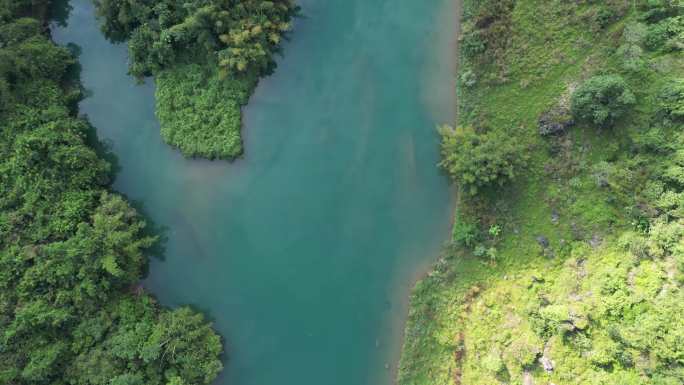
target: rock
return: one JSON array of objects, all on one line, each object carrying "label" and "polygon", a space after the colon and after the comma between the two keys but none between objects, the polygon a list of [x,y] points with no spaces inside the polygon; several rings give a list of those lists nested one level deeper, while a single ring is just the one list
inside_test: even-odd
[{"label": "rock", "polygon": [[542,235],[540,235],[536,237],[536,240],[540,246],[544,249],[547,249],[550,245],[549,239]]},{"label": "rock", "polygon": [[538,359],[543,368],[546,372],[551,372],[554,370],[555,364],[551,358],[550,356],[551,346],[551,342],[549,341],[545,344],[542,356]]},{"label": "rock", "polygon": [[589,244],[590,244],[592,248],[597,248],[602,244],[602,240],[600,236],[598,234],[594,234],[592,238],[589,240]]},{"label": "rock", "polygon": [[532,375],[529,371],[525,371],[523,374],[523,382],[522,380],[523,385],[534,385],[534,380]]},{"label": "rock", "polygon": [[569,109],[561,107],[557,107],[542,114],[538,122],[539,131],[540,135],[545,136],[560,134],[562,134],[575,123],[569,110]]},{"label": "rock", "polygon": [[577,223],[573,222],[571,224],[571,230],[573,237],[574,240],[578,241],[584,239],[585,235],[584,231]]},{"label": "rock", "polygon": [[545,371],[550,372],[552,372],[554,370],[554,366],[552,361],[547,357],[545,356],[543,356],[539,358],[539,361]]},{"label": "rock", "polygon": [[559,223],[560,219],[560,214],[554,209],[551,214],[551,222],[555,225],[557,225]]}]

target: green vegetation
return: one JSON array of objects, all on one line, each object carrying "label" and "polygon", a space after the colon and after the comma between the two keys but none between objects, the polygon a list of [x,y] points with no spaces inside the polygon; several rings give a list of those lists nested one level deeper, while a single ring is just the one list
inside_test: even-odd
[{"label": "green vegetation", "polygon": [[291,0],[195,0],[180,4],[174,0],[155,1],[145,0],[122,1],[118,0],[95,0],[103,32],[113,41],[128,41],[131,74],[140,79],[146,76],[155,76],[157,83],[157,112],[161,125],[162,136],[166,142],[177,147],[187,156],[232,159],[242,154],[241,132],[241,107],[245,105],[259,78],[275,68],[274,56],[298,9]]},{"label": "green vegetation", "polygon": [[592,123],[597,126],[605,126],[612,127],[617,120],[627,112],[627,108],[635,103],[635,96],[629,89],[625,81],[620,76],[614,75],[592,77],[585,82],[572,94],[572,109],[573,115],[580,119]]},{"label": "green vegetation", "polygon": [[519,144],[513,136],[506,135],[499,131],[490,131],[478,134],[472,127],[458,127],[454,129],[448,126],[442,126],[439,130],[442,136],[442,151],[443,159],[440,165],[447,170],[453,178],[472,194],[476,194],[479,188],[488,187],[494,184],[502,184],[506,181],[514,179],[517,169],[524,167],[527,159],[524,147]]},{"label": "green vegetation", "polygon": [[684,114],[683,2],[676,0],[605,1],[465,0],[458,94],[461,127],[475,127],[474,132],[459,134],[471,139],[484,133],[508,139],[530,152],[524,167],[513,168],[515,179],[492,173],[492,162],[477,162],[469,139],[454,140],[455,131],[442,129],[444,165],[464,192],[472,191],[472,182],[456,164],[468,164],[470,175],[488,175],[495,184],[477,190],[477,194],[460,194],[452,242],[432,273],[417,284],[412,297],[399,376],[400,385],[439,384],[680,384],[684,382],[684,329],[681,322],[684,311]]},{"label": "green vegetation", "polygon": [[50,1],[0,1],[0,383],[11,385],[47,384],[186,385],[210,383],[221,370],[221,340],[201,315],[187,308],[171,310],[161,307],[137,285],[147,265],[147,257],[157,240],[149,233],[142,218],[125,200],[110,191],[113,175],[107,154],[86,121],[77,117],[77,104],[82,96],[75,60],[69,50],[55,45],[48,39],[45,29]]}]

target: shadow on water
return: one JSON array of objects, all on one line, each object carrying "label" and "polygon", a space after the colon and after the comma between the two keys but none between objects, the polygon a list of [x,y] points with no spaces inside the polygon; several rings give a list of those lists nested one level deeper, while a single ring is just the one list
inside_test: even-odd
[{"label": "shadow on water", "polygon": [[[169,226],[160,224],[154,221],[153,217],[145,205],[141,200],[133,200],[128,197],[126,197],[129,203],[138,213],[144,221],[146,225],[142,232],[143,236],[153,237],[155,241],[146,251],[147,255],[160,261],[165,261],[166,246],[168,242],[170,229]],[[147,266],[143,276],[146,278],[149,272]]]},{"label": "shadow on water", "polygon": [[70,3],[70,0],[54,0],[50,2],[48,10],[49,19],[53,22],[62,27],[66,27],[68,19],[73,8]]}]

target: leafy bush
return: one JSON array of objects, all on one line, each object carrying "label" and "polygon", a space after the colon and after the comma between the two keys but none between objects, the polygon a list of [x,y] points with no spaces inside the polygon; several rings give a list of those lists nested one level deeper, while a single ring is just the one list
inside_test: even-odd
[{"label": "leafy bush", "polygon": [[646,40],[646,44],[649,49],[654,50],[662,49],[666,51],[684,50],[684,15],[663,20],[649,27],[649,31]]},{"label": "leafy bush", "polygon": [[630,90],[622,77],[615,75],[607,75],[605,76],[597,76],[589,79],[574,92],[571,102],[573,115],[579,120],[583,120],[592,123],[597,126],[606,127],[612,126],[616,120],[623,116],[628,110],[628,108],[636,102],[635,96]]},{"label": "leafy bush", "polygon": [[184,155],[189,157],[200,156],[211,159],[217,158],[232,159],[242,154],[241,126],[241,107],[247,103],[251,89],[256,82],[256,78],[244,77],[220,80],[218,74],[196,64],[178,66],[171,70],[162,71],[156,79],[156,88],[157,115],[161,124],[161,135],[166,142],[179,148]]},{"label": "leafy bush", "polygon": [[481,233],[479,227],[476,223],[469,222],[462,219],[459,219],[454,225],[452,233],[452,239],[455,244],[460,246],[471,247],[481,238]]},{"label": "leafy bush", "polygon": [[443,159],[440,164],[446,171],[472,195],[476,194],[480,188],[495,185],[501,185],[514,178],[518,170],[525,165],[527,158],[523,147],[514,136],[496,131],[492,131],[481,134],[476,132],[472,127],[458,127],[454,129],[449,126],[443,126],[438,129],[442,137],[442,151]]},{"label": "leafy bush", "polygon": [[466,57],[473,59],[478,56],[485,58],[497,57],[502,55],[506,47],[508,40],[508,33],[510,28],[512,13],[515,7],[516,0],[483,0],[475,3],[469,4],[464,13],[464,20],[461,47],[462,54]]},{"label": "leafy bush", "polygon": [[666,86],[662,91],[660,95],[660,104],[661,110],[671,118],[676,119],[684,119],[684,79],[677,79]]},{"label": "leafy bush", "polygon": [[649,0],[642,2],[642,12],[640,16],[641,19],[650,23],[655,23],[664,19],[681,14],[684,10],[684,6],[680,0]]},{"label": "leafy bush", "polygon": [[224,1],[214,0],[186,2],[180,7],[174,0],[166,0],[153,2],[137,0],[123,2],[115,0],[96,0],[97,12],[101,20],[103,33],[115,41],[129,40],[130,62],[131,73],[138,77],[156,74],[160,70],[185,62],[216,62],[222,71],[241,73],[252,71],[260,73],[269,69],[273,64],[273,55],[276,51],[284,33],[289,30],[291,19],[299,8],[290,0],[276,0]]}]

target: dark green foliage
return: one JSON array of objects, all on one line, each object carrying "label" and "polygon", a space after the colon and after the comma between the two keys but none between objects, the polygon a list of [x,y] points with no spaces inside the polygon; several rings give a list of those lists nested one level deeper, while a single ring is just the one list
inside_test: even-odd
[{"label": "dark green foliage", "polygon": [[448,126],[444,126],[439,129],[442,137],[442,154],[443,158],[440,164],[456,181],[472,195],[476,194],[480,188],[496,185],[502,185],[515,177],[521,167],[525,165],[527,158],[524,147],[514,136],[497,131],[491,131],[484,133],[477,133],[472,127],[458,127],[454,129]]},{"label": "dark green foliage", "polygon": [[577,89],[572,96],[572,111],[577,119],[586,121],[600,127],[610,127],[621,117],[626,113],[629,107],[633,105],[636,101],[634,94],[631,92],[626,83],[620,76],[614,75],[608,75],[604,76],[596,76],[588,80]]},{"label": "dark green foliage", "polygon": [[291,17],[297,12],[297,7],[289,0],[244,0],[234,1],[200,0],[186,2],[180,6],[173,0],[158,1],[140,0],[131,1],[111,0],[95,0],[104,33],[114,40],[129,40],[132,74],[139,77],[157,74],[159,70],[172,67],[180,62],[198,62],[208,61],[217,64],[222,71],[239,73],[250,72],[261,73],[273,65],[273,56],[282,38],[283,33],[289,30]]},{"label": "dark green foliage", "polygon": [[479,227],[477,223],[469,222],[462,220],[458,220],[454,225],[452,232],[452,240],[456,245],[466,247],[473,247],[481,238],[481,232]]},{"label": "dark green foliage", "polygon": [[0,2],[0,384],[16,385],[31,384],[153,384],[208,384],[220,370],[221,340],[201,316],[186,308],[171,311],[157,305],[154,299],[140,290],[132,291],[140,280],[147,263],[146,253],[156,240],[144,234],[145,222],[120,196],[109,192],[112,168],[89,144],[93,139],[92,129],[85,120],[75,117],[74,105],[81,97],[81,87],[69,78],[70,66],[76,64],[68,50],[54,45],[43,33],[44,20],[29,16],[45,17],[47,2]]},{"label": "dark green foliage", "polygon": [[679,0],[645,0],[641,2],[641,11],[639,15],[639,18],[650,23],[655,23],[664,19],[675,16],[680,15],[684,12],[684,4]]},{"label": "dark green foliage", "polygon": [[661,111],[665,113],[669,117],[676,120],[684,119],[684,79],[676,79],[667,85],[662,91],[660,95],[660,105]]},{"label": "dark green foliage", "polygon": [[468,58],[478,58],[483,61],[501,57],[509,41],[507,34],[509,33],[511,20],[511,15],[517,0],[488,0],[478,2],[465,9],[464,16],[465,21],[463,25],[461,51]]},{"label": "dark green foliage", "polygon": [[154,1],[148,0],[95,0],[103,32],[114,41],[128,41],[130,61],[130,73],[140,79],[146,76],[156,76],[159,89],[157,93],[157,109],[164,141],[178,147],[186,156],[200,156],[208,158],[234,158],[242,153],[240,133],[241,125],[240,109],[247,101],[260,76],[268,74],[275,66],[274,56],[298,9],[291,0],[194,0],[180,4],[175,0]]},{"label": "dark green foliage", "polygon": [[684,49],[684,16],[678,16],[665,19],[649,27],[649,31],[646,40],[647,47],[653,50],[662,49],[666,51],[679,51]]}]

